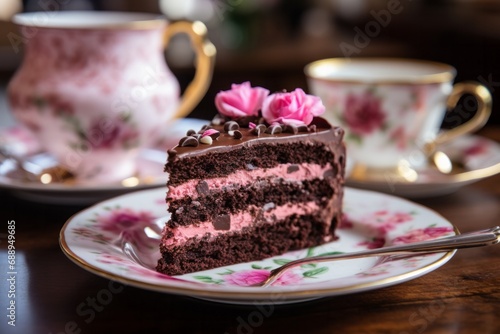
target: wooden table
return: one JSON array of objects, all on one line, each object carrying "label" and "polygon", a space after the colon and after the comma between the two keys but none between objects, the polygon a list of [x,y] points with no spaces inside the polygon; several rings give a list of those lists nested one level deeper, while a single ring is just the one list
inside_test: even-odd
[{"label": "wooden table", "polygon": [[[94,275],[78,267],[64,256],[58,245],[58,233],[66,219],[83,208],[37,204],[18,199],[5,192],[0,192],[2,226],[1,230],[0,283],[0,333],[151,333],[155,332],[178,333],[433,333],[500,333],[500,246],[461,250],[444,266],[420,278],[395,286],[368,292],[268,308],[263,317],[255,315],[260,311],[256,306],[241,306],[218,304],[180,296],[159,293],[121,285]],[[435,210],[451,221],[463,232],[500,225],[500,174],[462,189],[452,195],[417,201]],[[15,282],[16,328],[7,324],[9,282],[7,278],[7,225],[12,219],[16,223],[16,278]],[[95,299],[105,290],[113,290],[112,298],[103,305]],[[482,130],[482,134],[500,141],[499,127]]]}]

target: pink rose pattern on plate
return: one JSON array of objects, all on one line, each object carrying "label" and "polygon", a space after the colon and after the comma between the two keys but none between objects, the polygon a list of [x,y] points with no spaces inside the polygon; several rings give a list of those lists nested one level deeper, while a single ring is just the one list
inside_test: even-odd
[{"label": "pink rose pattern on plate", "polygon": [[[259,283],[263,281],[268,278],[270,274],[270,270],[260,269],[255,269],[257,270],[252,270],[236,272],[224,276],[225,282],[231,285],[247,286]],[[274,285],[278,286],[281,285],[290,285],[298,283],[302,280],[302,277],[296,274],[292,271],[287,271],[278,279]]]},{"label": "pink rose pattern on plate", "polygon": [[[231,269],[227,269],[223,272],[218,272],[217,274],[221,278],[215,278],[209,275],[195,275],[192,277],[204,283],[220,284],[224,284],[240,286],[249,286],[263,281],[269,277],[271,270],[278,266],[281,266],[293,260],[294,259],[281,258],[271,260],[274,265],[263,267],[257,263],[251,264],[251,270],[235,271]],[[328,272],[329,268],[325,266],[320,266],[314,263],[310,263],[301,266],[300,272],[293,270],[286,271],[278,280],[271,285],[276,286],[282,286],[299,284],[305,279],[311,278],[313,279]],[[314,256],[315,248],[309,248],[305,257],[309,257]],[[329,255],[341,252],[328,252],[330,253],[316,254],[317,255]]]},{"label": "pink rose pattern on plate", "polygon": [[393,244],[396,245],[401,244],[405,244],[417,242],[438,238],[444,236],[450,235],[453,233],[453,229],[450,227],[431,227],[426,228],[422,229],[416,229],[409,232],[401,236],[399,236],[393,239]]},{"label": "pink rose pattern on plate", "polygon": [[116,208],[95,217],[96,228],[100,228],[102,231],[114,233],[114,237],[113,241],[120,246],[124,243],[127,242],[133,243],[139,249],[154,249],[158,247],[157,242],[148,237],[145,232],[145,228],[152,227],[155,219],[152,213],[145,211],[135,211],[128,208]]},{"label": "pink rose pattern on plate", "polygon": [[111,209],[103,214],[99,215],[94,219],[100,229],[116,233],[120,233],[128,229],[140,229],[151,225],[151,221],[155,219],[152,213],[145,211],[135,211],[131,209],[118,207],[118,208]]},{"label": "pink rose pattern on plate", "polygon": [[98,256],[97,261],[103,263],[103,264],[114,265],[118,267],[122,270],[128,272],[136,273],[141,275],[158,278],[164,280],[177,280],[169,276],[144,267],[138,264],[131,260],[126,259],[122,257],[106,253],[103,253]]}]

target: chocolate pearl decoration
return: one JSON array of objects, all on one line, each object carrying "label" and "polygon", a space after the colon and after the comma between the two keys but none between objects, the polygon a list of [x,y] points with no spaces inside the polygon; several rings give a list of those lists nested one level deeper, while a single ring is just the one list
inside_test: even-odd
[{"label": "chocolate pearl decoration", "polygon": [[213,127],[207,124],[205,126],[204,124],[198,132],[200,134],[201,134],[207,130],[212,129],[213,129]]},{"label": "chocolate pearl decoration", "polygon": [[204,131],[202,135],[202,137],[209,136],[213,139],[211,140],[215,140],[220,136],[220,132],[217,130],[213,129],[209,129],[205,131]]},{"label": "chocolate pearl decoration", "polygon": [[211,122],[213,125],[221,125],[225,123],[225,117],[220,114],[217,114],[213,119]]},{"label": "chocolate pearl decoration", "polygon": [[179,144],[181,147],[185,147],[189,146],[192,147],[197,147],[198,145],[199,144],[197,139],[191,136],[187,137],[184,137],[179,143]]},{"label": "chocolate pearl decoration", "polygon": [[203,136],[205,137],[201,137],[199,141],[200,143],[208,145],[212,145],[213,141],[212,137],[208,136]]},{"label": "chocolate pearl decoration", "polygon": [[260,134],[265,132],[267,128],[266,127],[264,124],[260,124],[256,126],[251,132],[251,133],[256,135],[259,136],[260,136]]},{"label": "chocolate pearl decoration", "polygon": [[189,137],[187,136],[182,137],[179,141],[178,144],[178,145],[182,146],[183,142]]},{"label": "chocolate pearl decoration", "polygon": [[238,130],[240,127],[238,123],[234,121],[229,121],[224,124],[224,130],[227,134],[230,131]]},{"label": "chocolate pearl decoration", "polygon": [[235,130],[233,135],[234,137],[234,139],[240,139],[244,136],[242,134],[239,130]]},{"label": "chocolate pearl decoration", "polygon": [[283,131],[284,133],[288,133],[297,134],[298,132],[298,128],[296,126],[292,125],[285,125]]},{"label": "chocolate pearl decoration", "polygon": [[269,134],[278,134],[282,132],[282,127],[280,125],[274,124],[267,128],[265,132]]},{"label": "chocolate pearl decoration", "polygon": [[305,125],[302,125],[298,126],[298,132],[309,132],[309,128]]}]

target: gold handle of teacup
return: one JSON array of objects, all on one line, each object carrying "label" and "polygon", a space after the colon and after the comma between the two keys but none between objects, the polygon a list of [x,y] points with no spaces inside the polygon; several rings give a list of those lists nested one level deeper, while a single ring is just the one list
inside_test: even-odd
[{"label": "gold handle of teacup", "polygon": [[450,141],[462,135],[476,131],[485,125],[490,116],[492,108],[492,96],[486,87],[478,83],[469,81],[460,83],[454,85],[452,92],[447,101],[448,110],[455,108],[461,97],[466,94],[473,95],[477,102],[477,110],[474,116],[463,124],[449,130],[443,131],[432,141],[426,144],[426,150],[429,155],[435,152],[436,148],[440,145]]},{"label": "gold handle of teacup", "polygon": [[196,53],[196,71],[193,79],[186,89],[184,94],[181,99],[179,106],[173,117],[174,118],[182,118],[189,114],[204,96],[210,84],[215,63],[216,47],[207,39],[207,28],[202,22],[198,21],[192,22],[185,21],[181,21],[170,24],[167,28],[164,37],[166,49],[170,40],[173,36],[179,33],[183,33],[188,35],[191,41],[193,47]]}]

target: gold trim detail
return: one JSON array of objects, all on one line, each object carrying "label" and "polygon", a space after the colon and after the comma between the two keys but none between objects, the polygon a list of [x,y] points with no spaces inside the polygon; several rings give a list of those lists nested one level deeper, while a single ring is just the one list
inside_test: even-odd
[{"label": "gold trim detail", "polygon": [[412,179],[405,177],[397,168],[389,169],[370,169],[370,168],[360,164],[356,164],[348,178],[349,180],[357,182],[363,182],[367,184],[387,184],[388,180],[398,181],[398,185],[412,184],[422,186],[430,184],[439,184],[462,183],[476,181],[493,176],[500,173],[500,163],[496,164],[479,169],[460,172],[455,174],[440,174],[443,180],[439,183],[435,180],[430,183],[420,182],[418,176],[418,172],[414,171],[417,173],[417,177]]},{"label": "gold trim detail", "polygon": [[[456,69],[450,65],[438,62],[407,58],[377,58],[328,58],[315,61],[306,65],[303,71],[308,78],[324,82],[337,83],[363,84],[371,83],[389,85],[406,85],[429,84],[434,84],[450,82],[454,80],[456,73]],[[370,62],[377,64],[417,64],[431,66],[441,70],[437,73],[421,75],[414,79],[396,79],[372,80],[374,81],[359,79],[339,79],[322,77],[315,74],[318,67],[325,66],[329,66],[332,68],[340,68],[346,64],[367,63]]]},{"label": "gold trim detail", "polygon": [[[54,29],[77,30],[105,30],[122,29],[139,30],[160,29],[168,23],[166,17],[156,14],[151,13],[129,12],[97,11],[73,11],[51,12],[38,11],[38,12],[21,13],[13,16],[12,22],[21,27],[31,27],[39,29]],[[80,25],[72,24],[65,25],[54,22],[50,22],[50,19],[57,16],[68,16],[73,14],[84,15],[90,16],[95,15],[103,16],[106,15],[123,15],[123,21],[111,23],[107,22],[92,24],[84,24]]]}]

